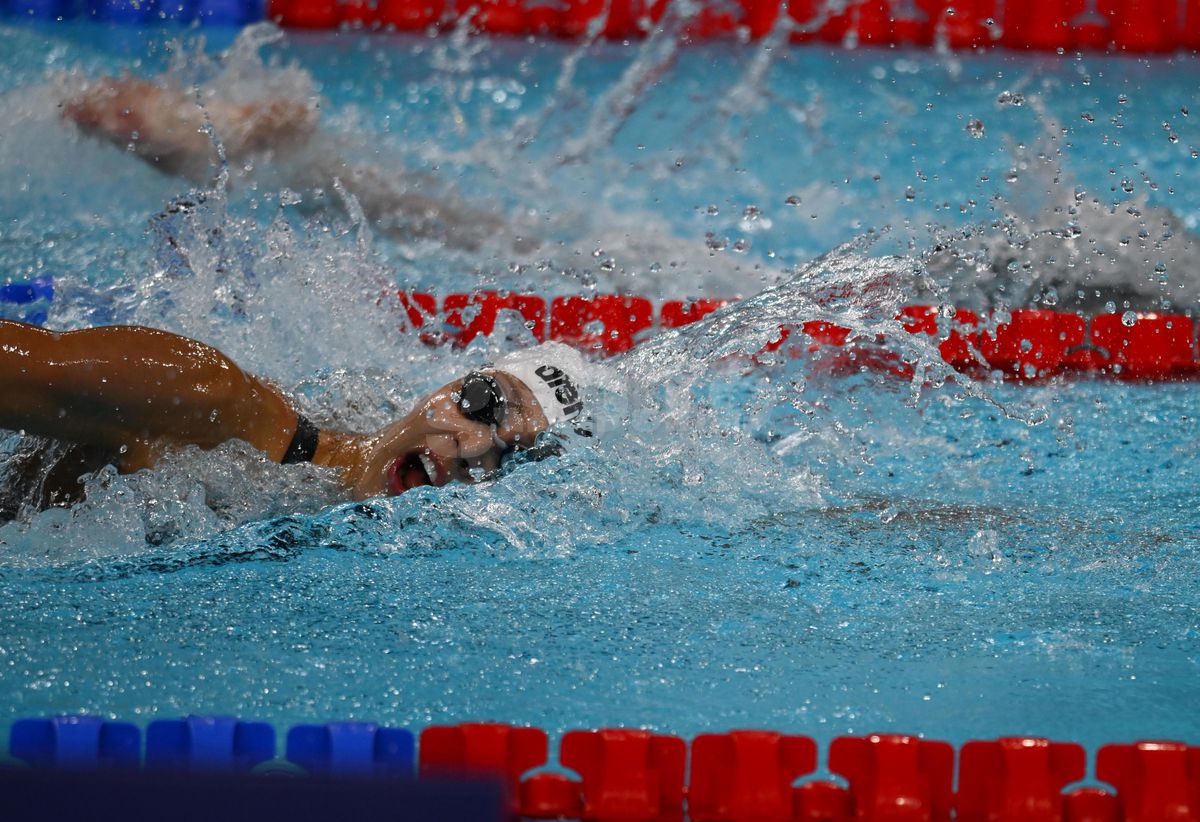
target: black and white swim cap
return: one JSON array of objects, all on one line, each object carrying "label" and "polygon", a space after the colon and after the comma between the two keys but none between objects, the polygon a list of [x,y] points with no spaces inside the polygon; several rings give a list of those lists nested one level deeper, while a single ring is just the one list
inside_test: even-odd
[{"label": "black and white swim cap", "polygon": [[579,431],[584,417],[585,401],[581,380],[586,368],[583,358],[576,350],[559,342],[547,342],[531,348],[509,354],[496,363],[493,367],[518,379],[528,387],[540,406],[551,428],[561,422],[569,422]]}]

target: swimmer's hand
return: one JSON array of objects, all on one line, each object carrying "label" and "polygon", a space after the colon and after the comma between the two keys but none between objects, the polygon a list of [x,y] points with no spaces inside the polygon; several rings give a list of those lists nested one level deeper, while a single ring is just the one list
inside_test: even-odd
[{"label": "swimmer's hand", "polygon": [[313,104],[282,98],[238,104],[214,98],[200,100],[181,91],[132,77],[106,78],[62,104],[63,116],[86,132],[126,149],[163,170],[200,182],[206,181],[218,156],[212,132],[221,140],[228,160],[238,162],[250,154],[293,146],[309,139],[317,127],[318,114]]}]

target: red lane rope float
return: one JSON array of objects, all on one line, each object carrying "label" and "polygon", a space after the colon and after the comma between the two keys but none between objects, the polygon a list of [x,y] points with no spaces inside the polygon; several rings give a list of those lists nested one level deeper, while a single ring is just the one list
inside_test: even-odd
[{"label": "red lane rope float", "polygon": [[[1132,312],[1098,314],[1091,317],[1046,309],[1016,309],[1001,317],[983,318],[973,311],[918,305],[903,307],[897,319],[906,331],[934,338],[944,361],[960,372],[980,377],[997,371],[1007,380],[1038,383],[1059,375],[1094,375],[1126,380],[1172,381],[1200,377],[1196,324],[1188,315]],[[450,294],[441,299],[430,293],[401,291],[397,294],[408,324],[428,344],[468,345],[478,337],[491,335],[504,315],[520,321],[539,342],[552,338],[604,356],[624,353],[658,330],[677,328],[697,321],[730,303],[726,300],[662,301],[657,307],[646,297],[605,294],[589,297],[558,297],[548,300],[538,295],[487,291]],[[878,342],[858,336],[850,329],[825,321],[811,321],[780,329],[780,337],[758,353],[777,351],[795,356],[812,356],[834,371],[875,370],[911,378],[913,367]]]},{"label": "red lane rope float", "polygon": [[[1024,737],[968,742],[957,751],[948,743],[895,734],[835,738],[828,748],[828,769],[846,784],[815,778],[819,748],[812,738],[755,730],[700,735],[692,739],[689,769],[683,772],[687,745],[681,738],[637,730],[569,731],[562,739],[560,764],[577,772],[579,779],[541,769],[548,765],[544,732],[478,723],[469,725],[427,728],[420,740],[421,773],[497,773],[510,785],[512,815],[536,819],[577,818],[594,822],[690,820],[696,822],[948,822],[1138,822],[1200,819],[1200,750],[1175,741],[1103,746],[1097,754],[1095,776],[1112,787],[1069,787],[1087,776],[1087,756],[1081,745]],[[496,740],[517,733],[529,735],[531,751],[523,757],[511,743],[497,746]],[[429,742],[453,736],[455,759],[446,759],[446,748]],[[957,793],[953,787],[956,759],[959,773]],[[437,770],[426,770],[429,761],[438,761]]]},{"label": "red lane rope float", "polygon": [[[1090,49],[1148,53],[1200,48],[1200,2],[1196,0],[1035,0],[846,0],[838,4],[826,0],[790,0],[786,10],[794,25],[792,42],[853,43],[878,46],[946,44],[952,48],[966,49],[997,45],[1014,49],[1044,51]],[[547,35],[572,38],[582,36],[594,20],[603,18],[602,32],[607,38],[624,40],[643,36],[663,20],[668,0],[372,0],[268,0],[267,17],[289,27],[330,28],[345,24],[413,31],[452,27],[465,19],[478,31],[503,35]],[[753,39],[764,37],[777,23],[783,5],[777,0],[701,0],[701,8],[684,27],[683,38],[694,40],[747,36]]]}]

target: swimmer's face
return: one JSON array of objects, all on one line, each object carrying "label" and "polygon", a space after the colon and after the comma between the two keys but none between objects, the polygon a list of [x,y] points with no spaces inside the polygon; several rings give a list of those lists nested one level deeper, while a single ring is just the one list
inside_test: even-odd
[{"label": "swimmer's face", "polygon": [[482,372],[495,380],[503,399],[498,425],[469,419],[461,405],[463,380],[457,380],[439,389],[420,403],[410,415],[376,433],[366,453],[362,472],[354,484],[355,496],[362,498],[379,495],[396,495],[412,488],[427,485],[441,486],[453,481],[478,482],[497,470],[504,455],[512,450],[532,448],[538,435],[548,429],[548,423],[536,400],[524,383],[502,372]]}]

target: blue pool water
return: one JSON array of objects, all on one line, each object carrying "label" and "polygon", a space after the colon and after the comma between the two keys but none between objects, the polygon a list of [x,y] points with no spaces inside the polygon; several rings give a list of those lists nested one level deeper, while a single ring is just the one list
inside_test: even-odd
[{"label": "blue pool water", "polygon": [[[763,48],[591,45],[332,34],[300,35],[218,57],[236,36],[69,26],[0,27],[0,277],[56,276],[51,327],[136,320],[200,337],[288,389],[315,420],[352,427],[381,426],[425,391],[525,340],[522,327],[463,351],[431,350],[405,332],[389,290],[398,284],[443,292],[482,284],[554,294],[626,290],[651,296],[758,295],[708,322],[665,336],[597,370],[597,441],[544,464],[520,466],[497,482],[348,504],[318,469],[268,465],[244,447],[178,455],[153,474],[94,477],[87,503],[0,526],[0,726],[19,716],[82,711],[136,720],[218,712],[284,723],[341,718],[408,726],[487,718],[559,729],[629,724],[683,734],[757,726],[817,736],[898,730],[952,741],[1030,733],[1091,744],[1151,737],[1199,739],[1196,386],[1083,382],[1024,387],[949,381],[932,348],[890,320],[906,302],[1194,309],[1200,281],[1191,232],[1199,230],[1197,60],[1156,60]],[[321,94],[322,132],[309,156],[258,157],[215,185],[175,179],[62,123],[56,104],[89,78],[125,70],[198,81],[231,96]],[[498,228],[466,244],[365,228],[298,181],[332,156],[371,170],[382,181],[463,206]],[[804,357],[750,370],[744,364],[784,320],[831,319],[883,337],[923,375],[913,384],[871,373],[838,378]],[[11,435],[0,443],[9,455],[29,444]]]}]

